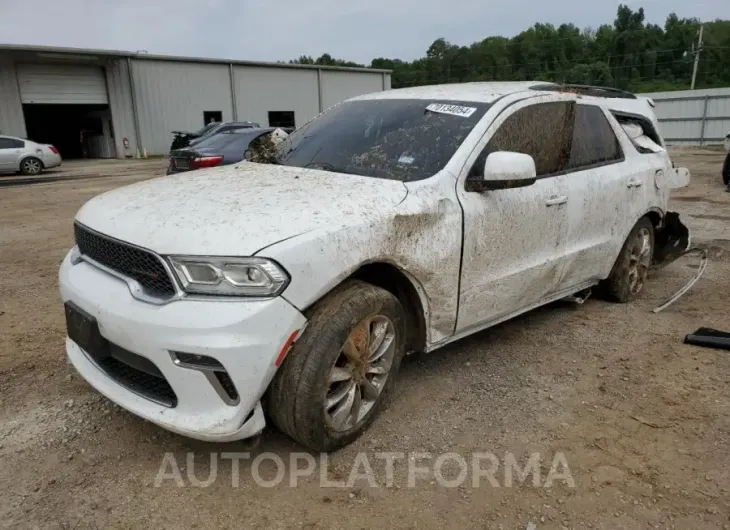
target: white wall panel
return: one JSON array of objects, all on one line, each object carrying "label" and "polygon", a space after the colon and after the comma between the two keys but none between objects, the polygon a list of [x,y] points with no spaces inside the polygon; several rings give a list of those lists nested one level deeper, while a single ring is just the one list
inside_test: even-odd
[{"label": "white wall panel", "polygon": [[238,120],[259,122],[262,126],[269,126],[268,111],[294,111],[297,128],[319,114],[319,100],[317,74],[317,70],[268,67],[234,66],[234,75]]},{"label": "white wall panel", "polygon": [[221,111],[223,121],[232,121],[232,104],[228,66],[223,64],[198,63],[155,60],[133,60],[132,74],[137,104],[141,141],[148,154],[167,154],[173,138],[171,130],[194,131],[204,126],[203,111]]},{"label": "white wall panel", "polygon": [[21,101],[18,88],[15,66],[12,60],[8,57],[0,57],[0,134],[22,137],[26,137],[26,130]]},{"label": "white wall panel", "polygon": [[[106,73],[109,98],[109,104],[112,118],[114,142],[117,156],[121,158],[134,156],[137,146],[132,101],[131,88],[127,59],[110,60],[106,68]],[[129,147],[125,150],[123,142],[124,137],[128,139]]]},{"label": "white wall panel", "polygon": [[322,70],[322,87],[323,105],[325,109],[352,97],[369,93],[382,91],[384,82],[383,74],[376,72],[374,73]]}]

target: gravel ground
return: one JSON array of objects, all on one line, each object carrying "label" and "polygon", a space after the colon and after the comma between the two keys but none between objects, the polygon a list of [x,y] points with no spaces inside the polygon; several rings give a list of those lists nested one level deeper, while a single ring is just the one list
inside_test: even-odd
[{"label": "gravel ground", "polygon": [[[298,445],[269,428],[258,445],[198,443],[162,430],[117,408],[69,371],[64,354],[64,317],[57,290],[57,267],[72,242],[72,216],[85,201],[103,191],[164,173],[165,160],[65,164],[44,178],[83,177],[61,181],[0,188],[0,472],[0,526],[11,528],[369,528],[373,527],[522,529],[603,528],[730,529],[730,354],[682,344],[683,336],[701,326],[730,330],[730,237],[728,233],[730,194],[724,193],[719,174],[723,157],[716,150],[675,150],[675,161],[690,168],[694,177],[691,186],[674,194],[672,203],[693,231],[694,243],[710,249],[710,262],[702,280],[677,303],[658,315],[650,311],[694,275],[698,261],[688,256],[654,275],[642,299],[629,305],[614,305],[590,298],[583,306],[556,303],[430,354],[411,356],[402,365],[398,390],[390,407],[359,441],[323,461],[316,455],[318,470],[290,485],[291,456],[302,470],[306,465]],[[489,453],[498,463],[491,482],[473,472],[474,453]],[[532,454],[536,466],[523,482],[509,463],[525,468]],[[235,469],[222,452],[251,452]],[[389,477],[381,452],[400,452]],[[417,463],[426,469],[410,488],[407,476]],[[365,469],[372,467],[372,483],[350,474]],[[284,462],[285,479],[277,484],[277,456]],[[465,480],[460,481],[457,454],[467,463]],[[440,468],[437,456],[454,452]],[[256,485],[257,477],[273,486]]]}]

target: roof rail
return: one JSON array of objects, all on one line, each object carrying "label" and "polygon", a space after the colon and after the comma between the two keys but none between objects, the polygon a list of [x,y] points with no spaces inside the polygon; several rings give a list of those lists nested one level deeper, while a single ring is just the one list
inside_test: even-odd
[{"label": "roof rail", "polygon": [[593,86],[589,85],[569,84],[545,83],[543,84],[535,85],[530,88],[534,90],[565,92],[575,93],[588,96],[597,97],[628,99],[638,99],[636,95],[630,92],[615,88],[609,87]]}]

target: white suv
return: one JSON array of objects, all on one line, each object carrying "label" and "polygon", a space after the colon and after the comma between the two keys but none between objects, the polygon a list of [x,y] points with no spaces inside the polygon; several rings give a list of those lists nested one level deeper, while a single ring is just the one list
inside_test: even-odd
[{"label": "white suv", "polygon": [[290,135],[266,163],[250,163],[146,181],[110,191],[86,203],[75,217],[76,244],[60,266],[60,286],[68,323],[67,353],[76,370],[97,390],[126,409],[169,430],[202,440],[227,441],[256,436],[265,426],[265,413],[279,428],[312,450],[334,450],[356,439],[373,420],[393,385],[405,352],[427,352],[539,306],[599,286],[608,297],[625,303],[639,294],[651,265],[671,260],[689,248],[689,233],[675,213],[667,212],[669,189],[689,183],[689,171],[674,168],[660,138],[651,101],[616,90],[531,83],[475,83],[394,90],[358,97],[331,108]]}]

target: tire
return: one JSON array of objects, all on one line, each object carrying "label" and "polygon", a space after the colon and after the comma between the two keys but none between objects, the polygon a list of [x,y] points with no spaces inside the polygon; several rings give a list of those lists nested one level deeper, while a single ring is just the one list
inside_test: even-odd
[{"label": "tire", "polygon": [[[269,388],[267,398],[267,411],[274,424],[285,433],[311,450],[327,452],[342,448],[357,439],[369,426],[383,407],[392,391],[397,373],[405,351],[405,313],[398,299],[387,291],[362,281],[350,281],[326,297],[313,308],[307,327],[276,374]],[[363,363],[360,355],[371,348],[364,348],[364,329],[370,330],[366,343],[382,356],[371,364]],[[381,348],[374,348],[374,342],[382,336]],[[369,366],[380,373],[368,372]],[[358,414],[353,413],[359,402]]]},{"label": "tire", "polygon": [[627,303],[637,298],[644,287],[653,256],[655,239],[654,226],[648,218],[644,217],[638,221],[627,238],[608,278],[602,286],[605,294],[609,300],[621,303]]},{"label": "tire", "polygon": [[43,169],[43,164],[41,160],[35,157],[26,157],[21,161],[20,166],[20,172],[24,175],[37,175],[41,173]]}]

